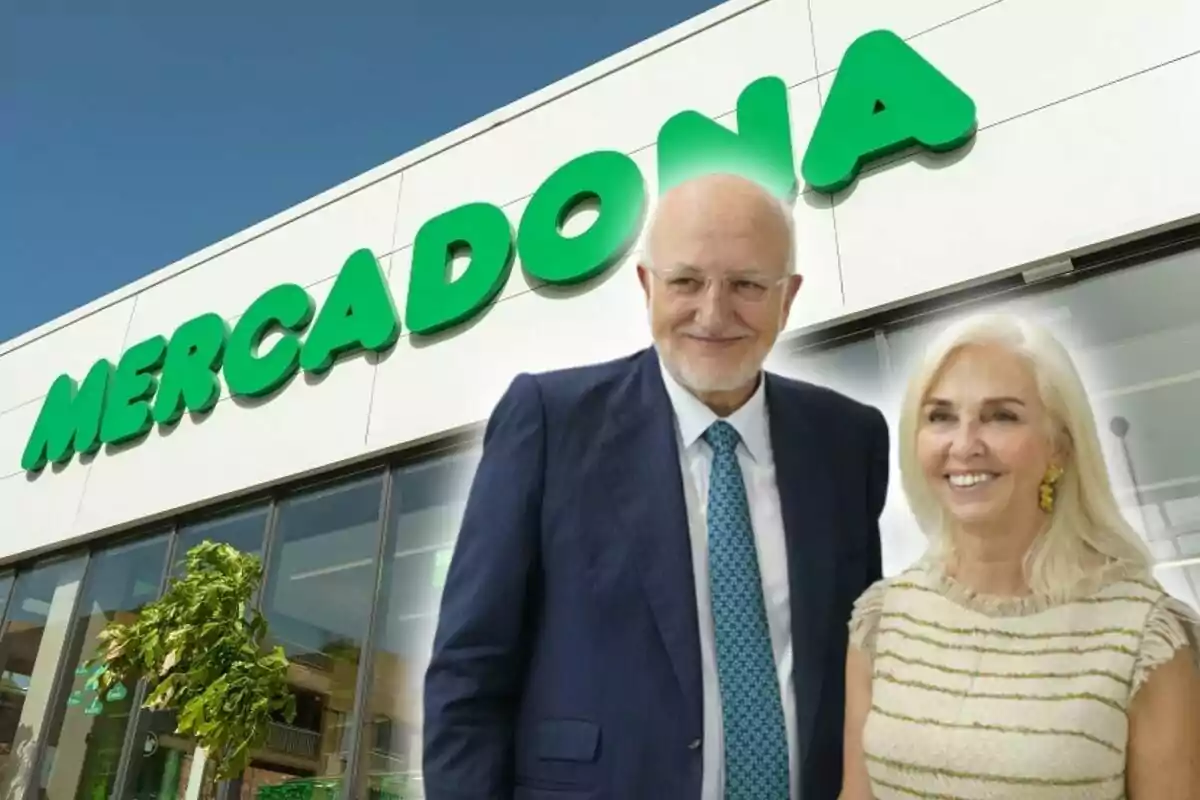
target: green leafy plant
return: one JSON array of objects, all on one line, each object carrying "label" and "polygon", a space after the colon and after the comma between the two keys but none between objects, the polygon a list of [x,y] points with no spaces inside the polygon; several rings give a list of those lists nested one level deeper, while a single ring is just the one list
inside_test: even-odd
[{"label": "green leafy plant", "polygon": [[99,636],[100,646],[88,667],[104,667],[97,677],[101,697],[120,682],[147,679],[146,709],[177,711],[177,733],[192,737],[212,761],[217,780],[239,778],[250,760],[251,752],[265,744],[269,724],[276,715],[291,723],[295,715],[295,700],[286,682],[288,663],[281,646],[266,652],[263,645],[268,629],[264,616],[250,604],[263,576],[259,558],[240,552],[229,545],[205,541],[187,552],[184,576],[174,580],[161,598],[143,608],[137,620],[129,624],[110,623]]},{"label": "green leafy plant", "polygon": [[332,779],[307,778],[287,781],[276,785],[263,786],[258,789],[257,800],[334,800],[340,795],[341,780],[336,778]]}]

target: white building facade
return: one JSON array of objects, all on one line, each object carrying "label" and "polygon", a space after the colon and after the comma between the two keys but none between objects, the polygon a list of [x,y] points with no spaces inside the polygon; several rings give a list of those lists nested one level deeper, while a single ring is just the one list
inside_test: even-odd
[{"label": "white building facade", "polygon": [[[264,611],[291,658],[300,713],[291,726],[280,725],[243,780],[242,795],[269,799],[287,785],[320,797],[420,797],[420,688],[440,584],[479,443],[480,425],[514,375],[620,357],[649,344],[644,304],[634,273],[642,223],[660,188],[659,168],[750,153],[754,164],[794,171],[797,265],[806,280],[770,368],[838,388],[879,407],[894,421],[906,368],[927,336],[960,310],[1013,308],[1048,319],[1071,345],[1090,385],[1116,484],[1128,513],[1149,540],[1164,584],[1195,605],[1200,549],[1200,190],[1200,4],[1186,0],[1074,4],[1011,0],[733,0],[0,346],[0,783],[11,798],[171,798],[219,792],[167,716],[136,711],[140,686],[121,697],[96,698],[77,669],[106,621],[127,620],[158,593],[186,548],[205,539],[224,540],[265,559]],[[857,40],[872,31],[890,31],[971,101],[973,124],[939,153],[909,146],[866,159],[846,187],[812,185],[813,135]],[[895,481],[884,530],[885,570],[894,573],[922,551]],[[579,188],[599,193],[556,233],[544,222]],[[471,244],[470,256],[452,248],[448,290],[435,279],[459,233]],[[913,100],[881,78],[881,99]]]}]

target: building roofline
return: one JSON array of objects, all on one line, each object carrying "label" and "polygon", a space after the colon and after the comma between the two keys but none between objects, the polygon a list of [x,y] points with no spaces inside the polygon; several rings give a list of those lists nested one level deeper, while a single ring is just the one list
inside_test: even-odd
[{"label": "building roofline", "polygon": [[342,199],[535,110],[553,101],[623,69],[765,3],[770,0],[729,0],[721,4],[489,113],[297,204],[43,324],[0,344],[0,358],[78,321],[119,303]]}]

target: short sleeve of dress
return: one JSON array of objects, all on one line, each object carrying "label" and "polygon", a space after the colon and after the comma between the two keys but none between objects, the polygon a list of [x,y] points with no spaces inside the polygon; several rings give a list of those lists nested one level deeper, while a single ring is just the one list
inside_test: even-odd
[{"label": "short sleeve of dress", "polygon": [[871,585],[854,603],[849,624],[849,640],[852,645],[863,652],[873,656],[874,652],[876,635],[883,608],[886,591],[886,581],[882,580]]},{"label": "short sleeve of dress", "polygon": [[1131,695],[1131,699],[1148,679],[1153,670],[1171,660],[1181,648],[1191,647],[1193,658],[1200,667],[1200,615],[1187,604],[1168,596],[1161,599],[1155,606],[1148,617],[1135,665]]}]

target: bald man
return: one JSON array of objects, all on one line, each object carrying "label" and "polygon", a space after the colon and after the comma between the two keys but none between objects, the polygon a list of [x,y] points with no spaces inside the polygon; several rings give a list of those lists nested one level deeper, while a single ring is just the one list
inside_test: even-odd
[{"label": "bald man", "polygon": [[763,372],[763,363],[785,323],[802,279],[795,272],[790,209],[748,180],[714,174],[679,185],[661,198],[638,270],[655,346],[618,361],[515,379],[491,416],[448,577],[425,687],[424,782],[428,800],[836,800],[841,781],[844,662],[851,602],[881,575],[878,521],[888,486],[888,430],[880,412],[830,390]]}]

